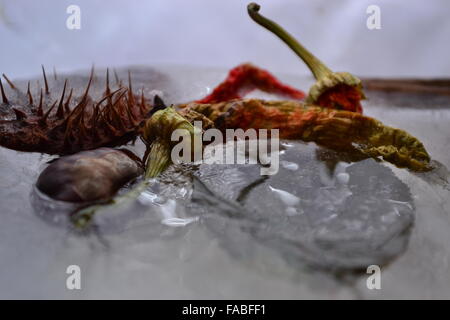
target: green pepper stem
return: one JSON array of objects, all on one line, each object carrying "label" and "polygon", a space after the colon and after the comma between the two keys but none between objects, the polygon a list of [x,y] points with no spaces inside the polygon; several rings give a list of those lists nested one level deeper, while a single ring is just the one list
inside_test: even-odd
[{"label": "green pepper stem", "polygon": [[153,178],[157,176],[166,169],[171,162],[171,149],[169,145],[165,142],[158,139],[152,143],[149,155],[148,155],[145,175],[145,179]]},{"label": "green pepper stem", "polygon": [[247,8],[249,16],[257,23],[273,33],[277,36],[284,42],[304,61],[311,71],[316,79],[316,81],[332,73],[332,71],[322,62],[304,47],[291,35],[286,31],[279,25],[273,21],[263,16],[259,13],[260,5],[254,3],[250,3]]}]

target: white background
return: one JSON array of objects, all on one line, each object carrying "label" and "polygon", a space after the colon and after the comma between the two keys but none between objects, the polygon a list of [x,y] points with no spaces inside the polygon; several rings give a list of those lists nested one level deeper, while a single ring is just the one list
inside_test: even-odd
[{"label": "white background", "polygon": [[[93,62],[97,66],[120,66],[132,64],[172,64],[209,66],[230,68],[242,62],[249,61],[275,72],[307,74],[307,69],[289,49],[271,34],[251,21],[246,12],[247,1],[231,0],[77,0],[0,0],[0,70],[14,78],[31,76],[38,73],[41,64],[64,71],[89,68]],[[298,38],[307,47],[336,71],[350,71],[361,76],[411,76],[442,77],[450,75],[450,18],[450,0],[319,0],[288,0],[278,1],[260,0],[263,14],[277,21]],[[368,30],[366,26],[366,9],[371,3],[381,7],[382,30]],[[81,30],[70,30],[66,29],[66,7],[74,3],[81,7]]]}]

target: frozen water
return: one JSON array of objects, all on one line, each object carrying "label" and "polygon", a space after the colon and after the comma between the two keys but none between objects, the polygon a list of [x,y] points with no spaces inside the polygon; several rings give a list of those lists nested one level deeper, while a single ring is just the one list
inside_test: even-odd
[{"label": "frozen water", "polygon": [[[307,263],[313,266],[327,269],[356,268],[364,269],[371,264],[382,265],[403,251],[408,243],[409,229],[414,220],[413,207],[413,200],[408,187],[395,176],[391,169],[370,159],[350,164],[339,162],[339,157],[335,154],[336,169],[330,173],[323,162],[317,160],[316,153],[318,149],[315,145],[292,142],[281,156],[281,160],[298,164],[298,169],[295,173],[282,167],[276,175],[263,177],[258,175],[258,165],[223,165],[219,166],[201,165],[199,169],[199,177],[212,194],[202,191],[197,196],[202,211],[210,217],[215,210],[219,216],[224,210],[209,198],[216,195],[241,205],[231,217],[245,222],[240,228],[250,233],[262,243],[270,244],[291,260],[297,258],[296,264]],[[221,233],[226,237],[229,231],[226,227]]]},{"label": "frozen water", "polygon": [[[41,197],[33,188],[38,175],[52,157],[35,153],[23,153],[0,148],[0,217],[0,298],[356,298],[450,298],[450,220],[450,190],[448,183],[450,160],[449,99],[418,99],[412,104],[405,95],[393,97],[369,92],[364,112],[390,125],[405,129],[423,141],[438,166],[434,172],[417,174],[370,160],[349,164],[335,159],[339,155],[319,155],[324,151],[311,144],[284,141],[280,156],[280,173],[274,176],[262,178],[257,165],[193,167],[173,166],[134,202],[96,215],[94,229],[86,234],[79,234],[70,229],[65,218],[68,207]],[[145,86],[147,97],[154,90],[160,90],[167,103],[186,102],[202,96],[225,76],[226,70],[170,67],[158,68],[132,67],[133,84],[136,89]],[[381,264],[382,290],[368,290],[366,286],[367,275],[363,272],[344,277],[335,271],[362,269],[369,263]],[[66,268],[72,264],[80,265],[82,272],[82,291],[66,290]],[[309,88],[312,80],[283,75],[281,79],[301,88]],[[70,83],[82,90],[87,82],[86,71],[83,76],[70,77]],[[138,141],[132,150],[141,155],[145,147]],[[94,85],[101,90],[102,78],[99,73]],[[126,70],[119,70],[120,76],[126,80]],[[62,90],[61,74],[56,87]],[[26,82],[16,82],[25,88]]]}]

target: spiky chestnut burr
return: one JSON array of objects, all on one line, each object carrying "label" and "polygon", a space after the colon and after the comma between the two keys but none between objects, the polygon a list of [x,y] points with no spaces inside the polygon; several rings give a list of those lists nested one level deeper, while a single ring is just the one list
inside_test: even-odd
[{"label": "spiky chestnut burr", "polygon": [[44,87],[40,89],[38,97],[34,96],[31,92],[29,83],[25,94],[4,75],[3,76],[14,93],[8,98],[0,79],[0,88],[2,99],[0,106],[0,145],[14,150],[62,155],[72,154],[80,151],[94,149],[105,146],[112,147],[122,145],[136,138],[140,128],[151,112],[152,106],[142,93],[139,97],[133,93],[130,73],[128,86],[124,87],[118,81],[118,89],[112,91],[109,82],[109,73],[107,69],[105,88],[98,100],[94,100],[89,94],[94,77],[94,71],[92,70],[85,90],[79,97],[75,97],[76,90],[70,89],[68,81],[65,81],[61,93],[54,94],[50,88],[44,68],[42,67]]}]

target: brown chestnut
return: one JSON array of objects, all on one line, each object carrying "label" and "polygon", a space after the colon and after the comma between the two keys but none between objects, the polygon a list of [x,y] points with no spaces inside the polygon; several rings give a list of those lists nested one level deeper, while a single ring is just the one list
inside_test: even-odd
[{"label": "brown chestnut", "polygon": [[71,202],[90,202],[109,199],[125,184],[143,173],[143,169],[141,160],[129,150],[123,149],[99,148],[99,149],[80,152],[72,155],[62,157],[51,163],[40,175],[36,184],[39,191],[56,200]]}]

